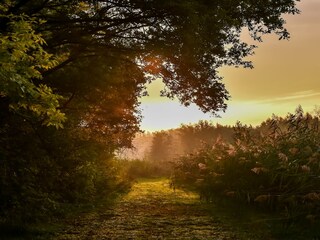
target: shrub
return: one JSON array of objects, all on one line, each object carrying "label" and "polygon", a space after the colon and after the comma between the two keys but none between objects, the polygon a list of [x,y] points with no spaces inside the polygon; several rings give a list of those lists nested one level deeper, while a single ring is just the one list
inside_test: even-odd
[{"label": "shrub", "polygon": [[303,215],[306,219],[313,219],[320,215],[320,156],[319,145],[320,141],[319,118],[304,113],[300,106],[294,114],[290,114],[284,119],[274,116],[256,129],[238,123],[234,128],[235,141],[231,144],[218,140],[213,146],[204,148],[196,154],[182,157],[176,164],[173,179],[173,184],[190,187],[198,191],[201,197],[209,201],[218,197],[231,198],[261,207],[279,211],[287,217],[292,218]]}]

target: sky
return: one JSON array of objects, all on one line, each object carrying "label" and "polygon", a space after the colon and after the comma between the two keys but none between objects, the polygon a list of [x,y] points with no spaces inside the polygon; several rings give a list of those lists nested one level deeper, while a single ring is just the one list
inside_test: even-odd
[{"label": "sky", "polygon": [[289,41],[285,40],[279,41],[276,35],[264,36],[262,43],[253,42],[244,34],[245,41],[258,45],[254,56],[247,58],[254,63],[254,69],[246,69],[230,67],[225,67],[219,70],[227,89],[232,97],[227,103],[228,107],[225,113],[221,113],[219,118],[213,117],[209,114],[203,114],[194,104],[187,108],[183,106],[176,100],[171,100],[160,96],[160,90],[163,89],[163,84],[159,78],[148,86],[149,96],[140,99],[143,118],[141,125],[141,129],[149,132],[176,128],[183,124],[195,123],[202,119],[225,125],[233,125],[238,121],[255,126],[275,114],[279,116],[284,116],[289,112],[293,112],[299,104],[305,111],[312,112],[316,105],[320,105],[320,0],[301,0],[298,6],[302,14],[285,16],[287,22],[286,27],[292,36]]}]

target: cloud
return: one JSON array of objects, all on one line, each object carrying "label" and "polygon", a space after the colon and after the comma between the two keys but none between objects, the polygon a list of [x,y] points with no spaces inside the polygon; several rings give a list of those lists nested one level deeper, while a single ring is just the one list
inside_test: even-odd
[{"label": "cloud", "polygon": [[318,96],[320,96],[320,92],[312,90],[294,92],[283,96],[260,100],[238,101],[228,101],[228,110],[224,113],[220,113],[221,118],[216,118],[209,114],[202,113],[194,104],[189,107],[184,107],[177,101],[146,101],[142,102],[141,107],[143,117],[141,124],[141,129],[149,131],[155,131],[165,129],[177,128],[182,124],[195,123],[201,120],[207,120],[225,125],[233,125],[238,121],[247,124],[258,125],[263,121],[275,114],[279,116],[286,116],[289,112],[293,112],[298,105],[302,105],[303,109],[308,112],[312,112],[316,103],[318,102]]},{"label": "cloud", "polygon": [[257,103],[273,103],[286,102],[294,100],[300,100],[310,98],[317,96],[320,96],[320,92],[316,92],[312,90],[307,90],[309,91],[303,91],[295,92],[291,94],[285,96],[272,98],[273,99],[268,99],[255,102]]}]

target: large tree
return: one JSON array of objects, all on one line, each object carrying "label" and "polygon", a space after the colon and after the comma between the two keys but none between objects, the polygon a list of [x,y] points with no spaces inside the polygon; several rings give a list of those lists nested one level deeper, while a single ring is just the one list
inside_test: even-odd
[{"label": "large tree", "polygon": [[[143,92],[141,86],[150,80],[150,75],[163,78],[166,88],[163,94],[172,97],[176,97],[184,104],[196,103],[204,112],[211,111],[225,110],[226,106],[225,101],[229,95],[217,73],[217,69],[223,65],[240,65],[251,68],[251,63],[243,59],[252,53],[254,47],[247,44],[240,39],[240,33],[246,27],[254,39],[260,40],[263,34],[274,33],[285,39],[290,36],[284,26],[283,14],[292,14],[299,13],[295,6],[297,0],[210,0],[161,0],[94,0],[88,1],[70,0],[58,0],[54,1],[46,0],[11,0],[6,2],[10,5],[6,14],[26,14],[47,21],[38,30],[44,35],[50,52],[66,54],[64,60],[54,68],[44,72],[45,77],[59,69],[70,67],[75,67],[81,72],[81,63],[95,62],[91,70],[93,74],[102,65],[107,73],[120,66],[129,73],[122,79],[129,84],[133,81],[138,88],[132,90],[137,97]],[[62,84],[79,85],[78,80],[74,78],[66,79],[55,79],[52,84]],[[85,86],[89,87],[96,76],[92,76],[90,81],[85,82]],[[2,22],[0,31],[6,31],[6,25]],[[108,77],[105,81],[113,81],[116,75]]]}]

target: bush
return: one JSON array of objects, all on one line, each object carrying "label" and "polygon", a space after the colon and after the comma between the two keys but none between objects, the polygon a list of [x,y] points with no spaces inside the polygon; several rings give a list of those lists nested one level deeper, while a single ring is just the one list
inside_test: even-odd
[{"label": "bush", "polygon": [[260,207],[274,210],[279,212],[287,218],[305,218],[313,222],[320,214],[320,156],[319,145],[320,141],[319,118],[304,113],[299,107],[294,114],[290,114],[284,119],[274,116],[256,129],[238,123],[234,128],[235,132],[235,140],[233,144],[227,143],[219,140],[211,147],[204,148],[196,154],[183,157],[176,163],[173,184],[188,186],[198,191],[201,197],[209,201],[217,197],[230,198]]},{"label": "bush", "polygon": [[38,136],[32,131],[27,132],[27,124],[21,124],[14,129],[26,127],[25,134],[17,138],[17,134],[8,131],[1,136],[0,143],[6,143],[0,146],[0,223],[16,225],[23,225],[37,222],[50,221],[50,219],[57,217],[61,218],[71,205],[76,206],[93,203],[96,199],[108,196],[115,191],[124,186],[119,175],[121,171],[117,165],[110,150],[106,150],[105,145],[93,139],[86,139],[86,136],[81,135],[81,131],[73,131],[68,129],[60,130],[45,128],[37,130]]}]

